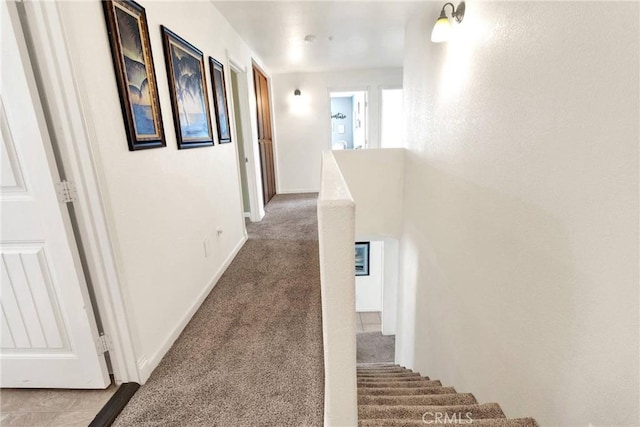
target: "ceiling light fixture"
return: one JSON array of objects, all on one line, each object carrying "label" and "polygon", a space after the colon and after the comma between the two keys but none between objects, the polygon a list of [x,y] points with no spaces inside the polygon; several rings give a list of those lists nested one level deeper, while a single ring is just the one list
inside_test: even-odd
[{"label": "ceiling light fixture", "polygon": [[446,7],[451,5],[451,18],[455,20],[457,23],[461,23],[464,17],[465,11],[465,3],[463,0],[456,9],[453,4],[449,2],[444,4],[439,17],[434,25],[431,37],[432,42],[437,43],[443,42],[448,40],[451,34],[452,28],[450,20],[446,14]]}]

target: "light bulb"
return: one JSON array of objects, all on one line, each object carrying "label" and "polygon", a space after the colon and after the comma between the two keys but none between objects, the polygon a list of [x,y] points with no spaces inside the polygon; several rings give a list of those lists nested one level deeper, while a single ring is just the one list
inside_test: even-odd
[{"label": "light bulb", "polygon": [[431,42],[437,43],[444,42],[448,40],[450,36],[452,31],[452,27],[449,19],[441,13],[441,15],[436,22],[433,28],[431,36]]}]

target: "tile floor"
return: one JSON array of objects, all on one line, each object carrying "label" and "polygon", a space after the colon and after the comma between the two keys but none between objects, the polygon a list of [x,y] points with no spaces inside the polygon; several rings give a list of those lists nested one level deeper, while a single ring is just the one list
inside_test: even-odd
[{"label": "tile floor", "polygon": [[356,312],[356,333],[369,332],[381,332],[381,312]]},{"label": "tile floor", "polygon": [[50,389],[0,389],[0,426],[5,427],[45,427],[86,427],[93,419],[115,392],[117,387],[113,385],[105,390],[72,390]]}]

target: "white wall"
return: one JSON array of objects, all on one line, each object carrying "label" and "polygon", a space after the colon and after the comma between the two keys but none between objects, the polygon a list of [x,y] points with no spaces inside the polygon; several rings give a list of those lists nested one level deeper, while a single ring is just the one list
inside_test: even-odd
[{"label": "white wall", "polygon": [[356,236],[366,240],[366,236],[391,237],[399,238],[402,233],[403,211],[404,163],[405,149],[374,149],[370,150],[345,150],[333,151],[334,156],[347,183],[356,203]]},{"label": "white wall", "polygon": [[386,89],[382,88],[380,92],[380,148],[399,148],[404,146],[404,132],[403,93],[403,89]]},{"label": "white wall", "polygon": [[[106,208],[110,217],[112,235],[135,341],[135,351],[143,382],[174,341],[245,239],[239,178],[235,143],[177,151],[160,29],[163,24],[202,50],[207,62],[209,54],[226,64],[227,52],[251,72],[251,52],[210,2],[141,2],[146,9],[167,145],[163,148],[132,152],[128,150],[101,2],[60,2],[69,44],[88,123],[93,127],[93,147]],[[211,81],[207,65],[207,90],[212,107]],[[204,239],[211,241],[209,257],[205,257]],[[222,236],[216,237],[217,227],[223,230]],[[256,139],[255,122],[252,126],[252,136]],[[252,78],[247,91],[253,93]],[[255,113],[254,98],[250,106]]]},{"label": "white wall", "polygon": [[432,5],[427,16],[415,18],[407,25],[404,82],[407,146],[401,292],[398,344],[399,362],[473,394],[481,401],[498,401],[509,417],[534,416],[541,425],[638,425],[639,388],[638,159],[639,125],[639,3],[469,2],[456,40],[444,45],[430,43],[430,32],[441,5]]},{"label": "white wall", "polygon": [[398,239],[392,238],[385,238],[383,242],[384,246],[384,272],[383,283],[382,332],[383,335],[396,335],[397,319],[398,284],[399,274],[399,243]]},{"label": "white wall", "polygon": [[[272,76],[275,131],[275,142],[277,149],[277,169],[278,191],[282,193],[295,192],[315,192],[319,190],[320,182],[320,160],[322,151],[331,148],[331,127],[329,90],[341,90],[368,89],[369,115],[369,147],[376,148],[379,141],[379,122],[376,118],[379,111],[379,85],[402,86],[402,69],[398,68],[383,69],[344,70],[332,72],[276,74]],[[298,104],[294,104],[293,93],[295,89],[300,89],[302,93]]]},{"label": "white wall", "polygon": [[383,242],[379,241],[370,241],[369,266],[369,275],[365,276],[355,276],[355,290],[356,312],[377,312],[382,310],[384,271],[384,247]]}]

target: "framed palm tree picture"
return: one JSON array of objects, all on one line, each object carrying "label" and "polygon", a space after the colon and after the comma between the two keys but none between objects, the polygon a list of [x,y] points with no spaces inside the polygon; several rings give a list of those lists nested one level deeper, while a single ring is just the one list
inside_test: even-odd
[{"label": "framed palm tree picture", "polygon": [[222,64],[212,57],[209,57],[210,68],[213,85],[213,90],[214,104],[216,119],[218,139],[219,143],[231,143],[231,132],[229,120],[229,112],[227,106],[226,88],[225,81],[224,68]]},{"label": "framed palm tree picture", "polygon": [[201,51],[162,25],[163,42],[175,128],[179,149],[207,146],[214,145],[207,90],[204,59]]},{"label": "framed palm tree picture", "polygon": [[370,242],[355,242],[355,276],[369,276],[370,246]]},{"label": "framed palm tree picture", "polygon": [[124,0],[111,0],[103,2],[107,28],[112,54],[126,132],[130,151],[151,148],[163,147],[166,145],[151,49],[145,9],[134,1]]}]

